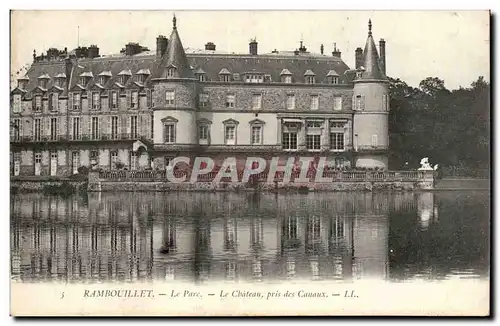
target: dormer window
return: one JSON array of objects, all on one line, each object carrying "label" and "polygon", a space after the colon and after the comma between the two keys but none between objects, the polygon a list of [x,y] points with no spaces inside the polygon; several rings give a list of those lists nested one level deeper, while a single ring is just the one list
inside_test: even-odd
[{"label": "dormer window", "polygon": [[363,73],[365,69],[364,68],[362,65],[356,72],[356,79],[362,78]]},{"label": "dormer window", "polygon": [[197,68],[194,73],[197,79],[201,82],[203,82],[207,81],[206,77],[206,73],[203,69],[199,68]]},{"label": "dormer window", "polygon": [[66,79],[66,75],[64,73],[60,73],[54,77],[55,81],[55,86],[60,87],[58,88],[63,88],[65,85]]},{"label": "dormer window", "polygon": [[47,74],[45,74],[39,77],[39,87],[44,88],[42,89],[47,89],[47,85],[50,78]]},{"label": "dormer window", "polygon": [[92,72],[83,72],[79,77],[79,84],[83,87],[87,87],[88,83],[93,76]]},{"label": "dormer window", "polygon": [[167,70],[167,78],[171,78],[175,77],[176,71],[176,67],[172,65],[173,66],[169,66]]},{"label": "dormer window", "polygon": [[304,75],[306,84],[314,84],[315,82],[315,74],[311,70],[307,70]]},{"label": "dormer window", "polygon": [[284,83],[292,83],[292,76],[291,72],[287,69],[283,69],[281,73],[280,74],[281,78],[281,82]]},{"label": "dormer window", "polygon": [[220,81],[225,82],[230,82],[231,77],[231,73],[225,68],[224,68],[219,72],[220,80]]},{"label": "dormer window", "polygon": [[198,74],[197,77],[200,82],[205,82],[206,80],[206,75],[204,74]]},{"label": "dormer window", "polygon": [[149,69],[140,69],[136,74],[135,79],[136,77],[136,82],[141,83],[139,84],[144,84],[147,78],[150,74],[150,73]]},{"label": "dormer window", "polygon": [[21,90],[25,90],[29,82],[29,78],[25,77],[21,77],[23,78],[18,79],[18,88],[23,89]]},{"label": "dormer window", "polygon": [[334,70],[330,70],[327,75],[327,83],[330,84],[338,84],[339,80],[339,76]]},{"label": "dormer window", "polygon": [[101,86],[104,86],[109,80],[112,76],[111,71],[104,71],[99,74],[99,79],[98,81]]},{"label": "dormer window", "polygon": [[144,84],[144,83],[146,79],[146,75],[140,74],[140,75],[138,74],[134,77],[136,77],[136,82],[141,83],[139,84]]},{"label": "dormer window", "polygon": [[126,84],[130,76],[132,76],[132,74],[130,70],[122,70],[118,75],[118,83],[122,85],[122,86]]}]

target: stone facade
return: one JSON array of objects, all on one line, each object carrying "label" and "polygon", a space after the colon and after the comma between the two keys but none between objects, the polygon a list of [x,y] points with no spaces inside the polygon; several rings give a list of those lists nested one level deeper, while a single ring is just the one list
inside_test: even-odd
[{"label": "stone facade", "polygon": [[309,53],[303,45],[298,51],[267,54],[221,54],[214,52],[186,54],[175,25],[165,51],[155,51],[161,55],[145,53],[124,54],[116,56],[79,58],[70,55],[65,59],[39,60],[36,56],[27,76],[20,78],[18,87],[11,91],[11,173],[15,175],[54,175],[65,176],[73,174],[82,166],[103,169],[164,169],[167,161],[176,156],[210,155],[223,162],[224,157],[238,155],[309,156],[321,153],[328,157],[344,159],[347,166],[387,168],[389,96],[387,79],[379,64],[370,29],[364,53],[364,69],[350,69],[342,60],[338,51],[332,56]]}]

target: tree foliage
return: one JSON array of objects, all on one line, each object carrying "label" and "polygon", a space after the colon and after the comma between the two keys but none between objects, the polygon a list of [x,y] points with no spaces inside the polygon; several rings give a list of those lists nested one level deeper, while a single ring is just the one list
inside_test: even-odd
[{"label": "tree foliage", "polygon": [[428,157],[433,164],[438,164],[446,171],[452,173],[468,174],[472,175],[476,171],[488,170],[490,163],[490,84],[480,77],[467,88],[461,88],[449,91],[444,85],[444,81],[436,77],[429,77],[421,81],[418,88],[411,87],[399,79],[390,78],[391,108],[389,119],[390,143],[391,154],[390,169],[402,169],[408,161],[408,167],[418,168],[421,157]]}]

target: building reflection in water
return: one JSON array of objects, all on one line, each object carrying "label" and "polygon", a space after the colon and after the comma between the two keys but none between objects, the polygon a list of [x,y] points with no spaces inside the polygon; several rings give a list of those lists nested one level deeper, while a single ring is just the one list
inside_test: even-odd
[{"label": "building reflection in water", "polygon": [[11,253],[12,279],[27,282],[44,282],[52,280],[68,282],[134,282],[151,280],[204,282],[223,279],[227,282],[306,279],[313,280],[340,280],[347,281],[363,278],[385,279],[388,275],[388,249],[389,211],[404,211],[418,213],[422,226],[438,216],[432,193],[414,194],[337,193],[300,195],[248,194],[222,193],[218,194],[198,193],[104,193],[64,198],[32,194],[13,195],[11,205]]}]

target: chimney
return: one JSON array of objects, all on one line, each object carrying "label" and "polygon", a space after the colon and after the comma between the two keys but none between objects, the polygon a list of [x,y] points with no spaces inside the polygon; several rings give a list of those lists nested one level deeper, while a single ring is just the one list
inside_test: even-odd
[{"label": "chimney", "polygon": [[167,47],[168,43],[168,39],[164,36],[163,35],[159,35],[157,38],[156,47],[156,55],[159,59],[161,57],[165,54]]},{"label": "chimney", "polygon": [[362,48],[358,47],[355,51],[355,68],[357,69],[363,65],[363,52]]},{"label": "chimney", "polygon": [[72,69],[73,67],[73,63],[70,57],[68,55],[65,59],[65,72],[66,76],[65,85],[65,90],[67,91],[69,88],[71,80]]},{"label": "chimney", "polygon": [[336,48],[336,43],[334,43],[334,51],[332,53],[333,56],[336,57],[341,58],[341,51],[340,53],[339,49]]},{"label": "chimney", "polygon": [[323,55],[324,51],[324,45],[322,44],[321,43],[320,50],[321,55]]},{"label": "chimney", "polygon": [[249,51],[251,55],[257,55],[258,53],[258,44],[256,40],[256,38],[253,38],[249,44]]},{"label": "chimney", "polygon": [[380,60],[379,65],[383,74],[386,75],[386,56],[385,45],[386,43],[384,39],[380,39],[379,43],[380,55]]},{"label": "chimney", "polygon": [[215,51],[216,49],[216,45],[214,44],[215,43],[209,42],[205,44],[205,50]]},{"label": "chimney", "polygon": [[91,45],[88,49],[88,57],[92,59],[93,58],[99,57],[99,48],[95,45]]}]

